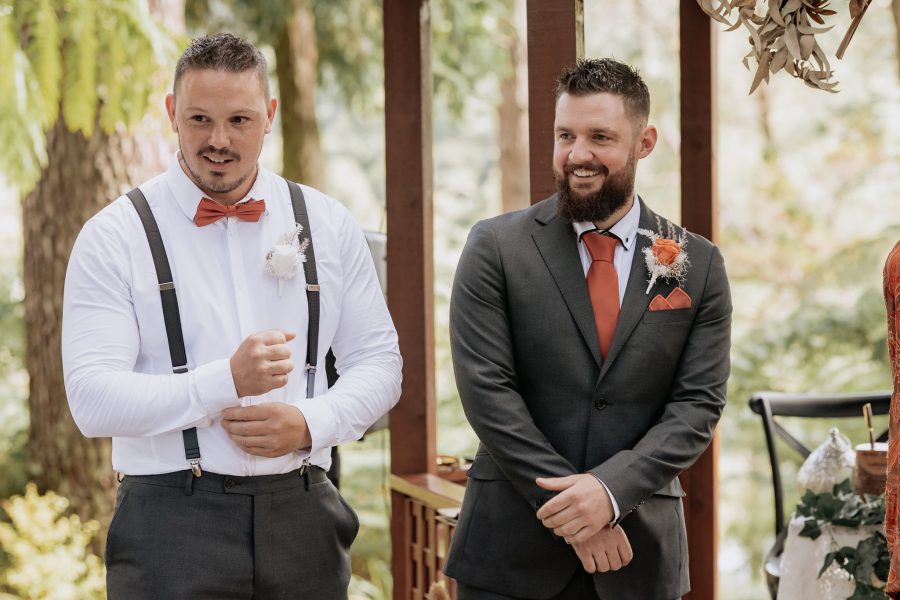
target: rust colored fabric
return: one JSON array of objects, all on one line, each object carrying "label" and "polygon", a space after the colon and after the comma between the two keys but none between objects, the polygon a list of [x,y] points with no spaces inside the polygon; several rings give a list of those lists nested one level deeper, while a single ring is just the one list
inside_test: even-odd
[{"label": "rust colored fabric", "polygon": [[668,310],[685,308],[689,308],[693,305],[690,297],[682,288],[678,287],[672,290],[666,298],[659,294],[654,297],[649,306],[650,311]]},{"label": "rust colored fabric", "polygon": [[261,216],[265,211],[265,200],[251,200],[247,202],[233,205],[223,205],[208,198],[202,198],[199,204],[194,219],[194,223],[199,227],[207,225],[215,222],[222,218],[233,216],[245,221],[258,222]]},{"label": "rust colored fabric", "polygon": [[581,237],[592,259],[587,275],[587,284],[592,305],[602,358],[606,359],[614,335],[620,309],[619,302],[618,277],[614,265],[614,254],[618,239],[601,233],[597,231],[588,231]]},{"label": "rust colored fabric", "polygon": [[888,324],[888,341],[893,380],[893,392],[890,410],[889,443],[887,470],[885,528],[889,552],[891,557],[889,577],[885,592],[893,599],[900,598],[900,537],[898,537],[898,517],[900,517],[900,242],[898,242],[889,255],[884,268],[884,295],[886,304]]}]

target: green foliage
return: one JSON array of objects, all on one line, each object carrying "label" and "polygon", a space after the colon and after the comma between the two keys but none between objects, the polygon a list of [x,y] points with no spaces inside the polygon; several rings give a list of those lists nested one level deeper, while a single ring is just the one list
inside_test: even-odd
[{"label": "green foliage", "polygon": [[[884,496],[858,495],[854,493],[849,478],[833,486],[832,491],[819,494],[807,489],[796,509],[796,515],[806,517],[800,536],[816,539],[825,531],[835,526],[857,529],[866,525],[883,525],[885,513]],[[834,563],[855,580],[855,590],[852,598],[859,600],[882,599],[884,584],[887,580],[890,562],[886,540],[883,534],[877,531],[869,537],[859,542],[856,548],[842,547],[827,554],[818,575],[822,575]]]},{"label": "green foliage", "polygon": [[89,551],[89,547],[100,526],[96,521],[82,523],[77,515],[64,516],[69,500],[50,492],[40,496],[34,484],[27,484],[25,496],[15,496],[0,504],[11,522],[0,522],[0,544],[7,556],[8,568],[0,574],[0,584],[23,599],[36,600],[99,600],[105,597],[105,572],[101,559]]},{"label": "green foliage", "polygon": [[176,54],[173,40],[150,15],[145,2],[138,0],[0,0],[0,53],[8,58],[0,69],[0,135],[5,140],[0,153],[0,169],[12,183],[27,191],[36,181],[47,158],[43,132],[55,123],[61,112],[68,129],[91,136],[98,121],[104,131],[111,132],[120,126],[130,126],[143,117],[152,91],[157,82],[156,67]]},{"label": "green foliage", "polygon": [[[514,33],[513,0],[474,0],[463,2],[452,0],[435,0],[431,3],[432,37],[432,68],[436,101],[445,103],[456,118],[461,118],[464,104],[477,95],[476,88],[482,82],[490,82],[505,74],[510,68],[506,47]],[[383,9],[381,0],[309,0],[316,22],[319,79],[325,84],[336,88],[351,108],[363,111],[379,107],[383,82]],[[186,19],[189,27],[207,30],[232,29],[256,43],[274,46],[292,10],[290,0],[276,0],[264,3],[253,0],[186,0]]]},{"label": "green foliage", "polygon": [[830,525],[857,528],[867,525],[876,525],[884,523],[885,505],[883,496],[858,495],[853,491],[849,478],[834,485],[832,491],[819,494],[807,489],[796,509],[796,515],[806,517],[800,536],[816,539],[822,534],[822,525]]}]

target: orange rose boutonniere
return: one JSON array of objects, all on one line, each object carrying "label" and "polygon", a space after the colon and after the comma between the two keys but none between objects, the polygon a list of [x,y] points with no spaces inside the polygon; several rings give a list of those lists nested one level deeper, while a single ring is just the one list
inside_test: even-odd
[{"label": "orange rose boutonniere", "polygon": [[[649,294],[650,290],[659,278],[666,280],[674,279],[681,285],[685,283],[687,267],[689,263],[685,248],[687,241],[687,231],[682,227],[680,232],[672,224],[668,223],[666,235],[645,229],[638,229],[638,233],[651,239],[652,244],[643,250],[649,274],[648,286],[645,293]],[[658,230],[662,231],[662,223],[658,220]]]}]

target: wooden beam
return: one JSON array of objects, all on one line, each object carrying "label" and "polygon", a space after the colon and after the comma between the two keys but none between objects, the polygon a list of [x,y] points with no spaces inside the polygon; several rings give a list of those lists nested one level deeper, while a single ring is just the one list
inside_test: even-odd
[{"label": "wooden beam", "polygon": [[[680,85],[681,151],[681,223],[689,230],[715,241],[717,236],[716,124],[716,76],[715,30],[712,22],[698,7],[696,0],[680,0]],[[689,546],[691,591],[684,599],[697,600],[715,600],[717,596],[717,485],[718,439],[714,438],[710,447],[681,479],[687,493],[685,511]]]},{"label": "wooden beam", "polygon": [[563,69],[574,65],[576,60],[584,57],[584,29],[583,0],[527,0],[526,26],[527,30],[528,94],[530,157],[530,184],[532,204],[556,193],[556,186],[552,174],[553,128],[555,113],[555,83]]},{"label": "wooden beam", "polygon": [[[429,0],[383,0],[385,82],[385,107],[388,303],[398,332],[401,353],[404,359],[402,397],[390,414],[391,472],[396,475],[435,472],[435,406],[433,284],[432,127],[431,22]],[[392,496],[392,568],[395,600],[407,598],[411,564],[405,544],[409,516],[405,514],[403,494],[393,491]]]}]

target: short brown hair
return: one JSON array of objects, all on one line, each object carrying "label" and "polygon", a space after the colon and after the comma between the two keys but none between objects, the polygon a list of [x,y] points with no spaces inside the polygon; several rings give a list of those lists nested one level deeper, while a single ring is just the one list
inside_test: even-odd
[{"label": "short brown hair", "polygon": [[195,38],[176,63],[173,93],[177,90],[178,83],[185,73],[191,70],[220,70],[237,73],[255,70],[267,99],[269,95],[268,68],[266,59],[256,47],[232,33],[222,32]]},{"label": "short brown hair", "polygon": [[597,93],[611,93],[621,97],[627,112],[642,124],[646,124],[650,110],[650,100],[648,88],[637,70],[625,64],[609,58],[579,60],[574,67],[566,68],[557,81],[556,98],[564,94],[579,96]]}]

